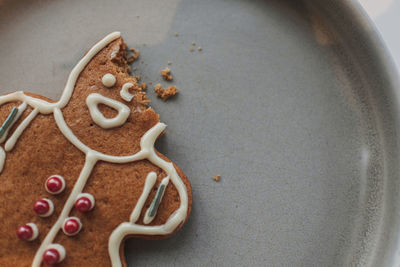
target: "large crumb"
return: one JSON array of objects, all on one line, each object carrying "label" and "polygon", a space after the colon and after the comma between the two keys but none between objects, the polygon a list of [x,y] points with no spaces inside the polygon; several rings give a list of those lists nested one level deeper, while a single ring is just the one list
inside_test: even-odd
[{"label": "large crumb", "polygon": [[173,80],[173,76],[171,74],[171,70],[167,67],[159,72],[161,73],[161,74],[164,80],[170,81]]},{"label": "large crumb", "polygon": [[197,49],[198,51],[202,51],[202,47],[200,45]]},{"label": "large crumb", "polygon": [[216,176],[212,178],[214,181],[218,182],[220,180],[221,176],[222,175],[218,174]]},{"label": "large crumb", "polygon": [[174,85],[170,86],[167,88],[166,89],[162,88],[161,84],[158,84],[154,86],[155,91],[158,97],[159,97],[164,100],[164,101],[178,93],[178,89]]},{"label": "large crumb", "polygon": [[127,59],[128,64],[129,63],[133,63],[136,59],[137,60],[139,56],[139,51],[133,48],[132,48],[129,50],[135,54],[130,55]]}]

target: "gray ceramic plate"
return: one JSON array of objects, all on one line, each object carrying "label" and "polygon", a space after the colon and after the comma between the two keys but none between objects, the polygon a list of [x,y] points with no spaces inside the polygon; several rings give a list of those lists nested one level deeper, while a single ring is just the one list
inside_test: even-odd
[{"label": "gray ceramic plate", "polygon": [[[69,1],[1,0],[0,5],[0,93],[18,90],[30,91],[56,99],[60,96],[69,71],[90,45],[113,30],[120,30],[130,47],[140,47],[142,61],[135,64],[144,81],[160,82],[159,70],[170,61],[180,95],[168,102],[162,102],[149,90],[152,105],[161,115],[161,120],[168,124],[167,135],[157,144],[160,149],[185,170],[193,185],[193,212],[186,226],[170,240],[158,241],[129,240],[125,249],[129,266],[151,265],[161,266],[397,266],[399,259],[400,200],[399,195],[399,82],[391,61],[374,28],[356,3],[349,1],[246,1],[234,0],[130,1]],[[203,51],[188,51],[192,42],[203,47]],[[218,184],[210,178],[218,173],[223,176]]]}]

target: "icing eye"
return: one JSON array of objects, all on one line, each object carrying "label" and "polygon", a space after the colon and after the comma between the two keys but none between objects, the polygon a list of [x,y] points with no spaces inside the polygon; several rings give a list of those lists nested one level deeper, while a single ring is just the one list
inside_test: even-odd
[{"label": "icing eye", "polygon": [[30,241],[31,241],[37,238],[39,233],[37,226],[33,223],[27,223],[27,224],[20,226],[17,230],[17,235],[21,240]]},{"label": "icing eye", "polygon": [[134,96],[131,94],[130,94],[128,90],[132,87],[133,87],[133,84],[131,83],[125,83],[122,87],[121,92],[120,90],[120,95],[125,101],[130,102]]},{"label": "icing eye", "polygon": [[106,74],[102,77],[102,81],[103,85],[109,88],[110,87],[114,86],[116,82],[116,77],[112,74],[108,73]]}]

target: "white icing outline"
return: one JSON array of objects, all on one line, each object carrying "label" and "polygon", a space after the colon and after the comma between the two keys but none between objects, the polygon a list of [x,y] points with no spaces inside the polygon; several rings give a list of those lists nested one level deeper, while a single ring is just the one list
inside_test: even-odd
[{"label": "white icing outline", "polygon": [[130,216],[130,221],[131,223],[135,223],[139,218],[142,209],[149,194],[150,194],[151,190],[154,186],[155,183],[157,179],[157,175],[155,172],[151,172],[147,175],[144,188],[140,197],[135,207]]},{"label": "white icing outline", "polygon": [[116,82],[116,78],[113,74],[109,73],[108,73],[104,75],[103,75],[102,79],[102,83],[104,86],[109,88],[114,86]]},{"label": "white icing outline", "polygon": [[48,198],[44,198],[40,200],[47,202],[49,206],[49,210],[44,214],[39,214],[37,213],[38,216],[43,217],[48,217],[52,215],[54,211],[54,206],[53,202],[49,199]]},{"label": "white icing outline", "polygon": [[77,197],[76,202],[75,200],[75,204],[80,198],[84,197],[88,198],[91,203],[91,206],[89,210],[88,211],[94,210],[93,209],[95,205],[95,198],[93,197],[94,196],[88,193],[80,193]]},{"label": "white icing outline", "polygon": [[[50,244],[45,250],[45,251],[50,249],[54,249],[58,251],[60,257],[57,263],[59,263],[65,259],[66,255],[66,251],[64,247],[62,245],[58,244]],[[43,258],[43,255],[42,256]]]},{"label": "white icing outline", "polygon": [[[126,121],[129,116],[130,112],[129,107],[122,103],[113,99],[103,96],[97,93],[91,93],[86,99],[86,103],[89,109],[89,111],[93,121],[98,125],[106,129],[117,127],[123,125]],[[118,111],[118,115],[113,118],[106,118],[100,111],[97,104],[103,104],[108,106]]]},{"label": "white icing outline", "polygon": [[20,117],[25,110],[27,106],[28,105],[24,102],[18,107],[18,111],[17,113],[8,127],[1,138],[0,139],[0,143],[3,143],[6,139],[8,135],[9,131],[15,123]]},{"label": "white icing outline", "polygon": [[129,89],[133,87],[134,86],[133,84],[128,82],[123,85],[121,91],[120,89],[120,94],[121,98],[128,102],[130,102],[133,98],[135,96],[129,93]]},{"label": "white icing outline", "polygon": [[[73,217],[68,217],[64,220],[62,230],[63,231],[65,235],[70,236],[74,236],[78,234],[82,228],[82,224],[80,219],[78,217],[72,216]],[[79,226],[79,227],[76,233],[71,234],[67,232],[66,233],[65,226],[64,228],[66,222],[71,219],[76,220],[78,222]]]},{"label": "white icing outline", "polygon": [[4,165],[6,157],[6,154],[3,148],[1,146],[0,148],[0,173],[2,172]]},{"label": "white icing outline", "polygon": [[32,237],[27,240],[28,241],[32,241],[36,239],[38,237],[39,233],[38,227],[37,227],[35,223],[30,222],[30,223],[25,224],[30,227],[31,227],[32,231]]},{"label": "white icing outline", "polygon": [[[44,186],[46,191],[51,194],[54,195],[61,194],[59,193],[63,192],[66,186],[66,183],[64,178],[60,175],[52,175],[50,176],[46,179],[45,184]],[[47,187],[47,181],[51,178],[53,177],[56,177],[60,179],[62,186],[58,191],[54,192],[50,191]]]},{"label": "white icing outline", "polygon": [[[6,141],[5,146],[5,151],[11,151],[14,147],[16,143],[20,136],[33,119],[34,118],[35,118],[38,113],[39,112],[37,108],[36,108],[32,110],[32,111],[23,121],[17,128],[13,133],[11,137]],[[13,120],[15,120],[15,121],[19,118],[17,118]],[[19,117],[18,114],[16,115]],[[1,170],[0,172],[1,174]]]},{"label": "white icing outline", "polygon": [[[150,212],[151,205],[147,210],[145,214],[143,221],[144,224],[148,224],[152,222],[152,220],[156,217],[157,213],[157,209],[156,211],[152,217],[149,216]],[[169,177],[167,175],[161,182],[159,186],[164,185],[165,187],[160,198],[160,204],[165,193],[166,187],[169,181]],[[158,207],[155,208],[158,209]],[[156,195],[155,198],[157,197]]]},{"label": "white icing outline", "polygon": [[[187,189],[177,172],[172,162],[168,162],[159,157],[155,150],[154,145],[157,138],[165,129],[166,125],[162,123],[157,123],[142,136],[140,143],[141,150],[133,155],[123,156],[117,156],[109,155],[93,150],[84,144],[75,136],[67,125],[62,114],[61,109],[67,105],[72,95],[77,79],[84,68],[97,53],[111,42],[120,37],[120,32],[113,32],[93,46],[72,70],[68,78],[65,88],[59,101],[52,103],[41,99],[26,95],[21,91],[15,92],[4,96],[0,96],[0,105],[8,102],[21,101],[35,109],[41,114],[49,114],[53,113],[56,123],[62,133],[73,145],[86,154],[85,162],[80,174],[71,191],[58,218],[43,240],[34,257],[32,267],[40,267],[42,261],[42,257],[45,250],[52,247],[57,247],[64,251],[65,258],[65,248],[58,244],[52,244],[55,237],[60,230],[63,222],[70,212],[74,205],[76,198],[82,191],[93,169],[98,161],[103,161],[121,164],[146,159],[161,169],[166,173],[168,178],[165,182],[166,186],[170,180],[177,190],[180,198],[180,206],[167,220],[164,224],[151,226],[145,225],[141,225],[131,222],[123,222],[112,232],[109,238],[108,247],[110,259],[113,267],[118,267],[122,266],[119,251],[121,243],[124,237],[128,235],[166,235],[170,234],[178,227],[182,224],[187,216],[188,208],[188,196]],[[144,197],[149,195],[144,193]]]}]

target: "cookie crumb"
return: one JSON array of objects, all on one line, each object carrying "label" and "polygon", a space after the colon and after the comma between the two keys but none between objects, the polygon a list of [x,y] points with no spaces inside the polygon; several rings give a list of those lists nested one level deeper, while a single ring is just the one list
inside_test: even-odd
[{"label": "cookie crumb", "polygon": [[146,43],[142,43],[142,46],[146,46]]},{"label": "cookie crumb", "polygon": [[193,52],[194,50],[193,46],[190,46],[189,50],[191,51],[189,52]]},{"label": "cookie crumb", "polygon": [[177,37],[180,35],[176,32],[174,32],[174,36]]},{"label": "cookie crumb", "polygon": [[216,176],[212,178],[214,181],[219,182],[219,181],[221,177],[220,173],[219,175],[218,173]]},{"label": "cookie crumb", "polygon": [[141,85],[142,90],[146,90],[147,89],[147,85],[144,81]]},{"label": "cookie crumb", "polygon": [[162,88],[161,84],[158,84],[154,86],[155,91],[157,95],[157,96],[164,100],[164,101],[173,96],[177,94],[178,93],[178,89],[174,85],[170,86],[167,88],[166,89]]},{"label": "cookie crumb", "polygon": [[133,70],[136,71],[137,69],[137,67],[134,67]]},{"label": "cookie crumb", "polygon": [[197,48],[198,51],[202,51],[202,47],[200,46],[198,47]]},{"label": "cookie crumb", "polygon": [[130,55],[127,59],[128,64],[129,63],[133,63],[136,59],[137,60],[139,56],[139,52],[138,50],[134,48],[130,48],[129,50],[135,54]]},{"label": "cookie crumb", "polygon": [[140,80],[141,79],[141,75],[137,75],[135,76],[137,80]]},{"label": "cookie crumb", "polygon": [[152,85],[153,84],[150,80],[149,84]]},{"label": "cookie crumb", "polygon": [[170,65],[173,63],[170,61],[168,61],[167,64]]},{"label": "cookie crumb", "polygon": [[192,46],[195,46],[197,44],[194,42],[192,42]]},{"label": "cookie crumb", "polygon": [[171,70],[167,67],[159,72],[161,73],[161,74],[164,80],[170,81],[173,80],[173,76],[169,73],[171,73]]}]

